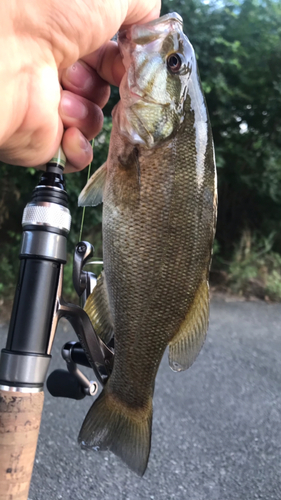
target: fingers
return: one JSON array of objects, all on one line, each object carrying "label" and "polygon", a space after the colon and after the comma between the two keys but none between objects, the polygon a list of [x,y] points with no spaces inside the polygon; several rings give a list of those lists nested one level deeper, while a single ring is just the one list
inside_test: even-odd
[{"label": "fingers", "polygon": [[84,98],[78,95],[76,95],[68,91],[63,90],[62,93],[59,111],[65,129],[71,127],[75,127],[79,129],[88,140],[89,140],[96,136],[101,130],[103,123],[103,114],[99,106]]},{"label": "fingers", "polygon": [[101,78],[112,85],[119,86],[120,83],[125,71],[122,61],[118,46],[116,42],[110,41],[102,46],[94,52],[83,57],[83,61],[87,63],[88,67],[94,68]]},{"label": "fingers", "polygon": [[77,61],[75,64],[65,70],[61,75],[61,82],[63,87],[59,109],[59,113],[65,130],[62,141],[62,146],[67,158],[67,164],[64,172],[73,172],[85,168],[92,160],[92,148],[88,140],[93,138],[101,131],[103,123],[103,115],[101,108],[107,103],[110,93],[110,86],[99,76],[95,70],[82,61]]},{"label": "fingers", "polygon": [[76,63],[62,72],[61,79],[61,84],[64,89],[81,96],[96,104],[102,109],[107,102],[110,95],[110,87],[108,83],[98,75],[94,68],[82,61],[77,61]]},{"label": "fingers", "polygon": [[67,161],[65,169],[65,173],[69,173],[77,171],[82,169],[86,167],[92,160],[93,156],[93,152],[92,147],[90,143],[77,128],[73,127],[69,127],[65,132],[63,136],[62,143],[62,147],[65,154],[67,158]]},{"label": "fingers", "polygon": [[99,106],[80,96],[71,93],[67,91],[62,91],[62,96],[60,104],[60,115],[62,119],[65,130],[63,135],[62,144],[68,163],[65,171],[68,172],[84,169],[92,160],[92,148],[89,141],[99,133],[102,128],[103,120],[103,114]]}]

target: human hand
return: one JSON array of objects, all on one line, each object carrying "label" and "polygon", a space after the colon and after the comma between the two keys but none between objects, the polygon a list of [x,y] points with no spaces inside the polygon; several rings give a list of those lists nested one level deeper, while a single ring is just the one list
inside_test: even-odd
[{"label": "human hand", "polygon": [[158,17],[160,9],[160,0],[84,0],[79,2],[70,0],[24,0],[18,0],[12,3],[3,2],[0,6],[0,87],[1,91],[0,114],[0,160],[16,165],[31,166],[43,165],[51,159],[61,142],[67,158],[66,173],[84,168],[92,160],[92,149],[88,141],[98,134],[102,127],[103,119],[102,108],[108,100],[110,92],[109,84],[119,85],[124,72],[117,44],[109,41],[121,26],[126,26],[136,23],[143,23]]}]

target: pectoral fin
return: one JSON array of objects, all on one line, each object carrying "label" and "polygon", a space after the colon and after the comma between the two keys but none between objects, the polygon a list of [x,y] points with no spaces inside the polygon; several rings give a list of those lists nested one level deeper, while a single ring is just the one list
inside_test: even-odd
[{"label": "pectoral fin", "polygon": [[169,364],[173,371],[181,371],[185,370],[191,366],[200,352],[205,340],[208,326],[209,310],[209,289],[207,281],[203,281],[197,292],[192,305],[185,319],[182,323],[179,330],[169,344]]},{"label": "pectoral fin", "polygon": [[93,291],[89,296],[85,304],[84,309],[88,315],[91,321],[96,332],[99,336],[103,342],[107,344],[110,340],[113,334],[113,322],[110,310],[109,301],[104,272],[102,272],[98,278],[97,283]]},{"label": "pectoral fin", "polygon": [[106,181],[107,169],[106,163],[104,163],[91,177],[81,192],[78,199],[78,206],[95,206],[103,202],[103,194],[104,186]]}]

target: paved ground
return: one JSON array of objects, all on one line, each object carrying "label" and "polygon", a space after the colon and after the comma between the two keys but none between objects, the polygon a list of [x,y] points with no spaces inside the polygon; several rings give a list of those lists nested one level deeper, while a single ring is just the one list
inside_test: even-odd
[{"label": "paved ground", "polygon": [[[166,355],[161,365],[157,379],[154,401],[154,414],[152,448],[148,469],[144,477],[140,479],[131,472],[112,454],[81,451],[76,443],[76,438],[84,416],[91,403],[90,397],[79,402],[53,398],[46,393],[45,407],[30,494],[30,500],[196,500],[281,500],[281,306],[261,303],[227,302],[217,299],[212,302],[210,328],[207,341],[194,366],[185,373],[175,374],[169,369]],[[66,340],[76,340],[65,322],[61,327],[56,338],[52,368],[60,366],[59,349]],[[4,338],[5,324],[0,329],[0,340]]]}]

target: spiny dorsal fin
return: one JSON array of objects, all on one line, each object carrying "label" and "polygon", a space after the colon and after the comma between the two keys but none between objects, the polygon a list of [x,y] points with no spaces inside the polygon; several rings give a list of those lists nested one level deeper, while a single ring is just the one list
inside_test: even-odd
[{"label": "spiny dorsal fin", "polygon": [[93,291],[89,296],[85,304],[84,309],[88,315],[97,334],[106,345],[109,342],[113,334],[113,322],[110,310],[109,301],[104,272],[102,272],[98,278],[97,283]]},{"label": "spiny dorsal fin", "polygon": [[169,344],[169,364],[173,371],[181,371],[185,370],[191,366],[200,352],[205,340],[208,326],[209,312],[209,289],[207,281],[204,280],[197,291],[194,301],[185,319],[182,323],[178,332]]},{"label": "spiny dorsal fin", "polygon": [[78,206],[95,206],[102,203],[103,197],[103,191],[106,180],[107,168],[106,163],[104,163],[91,177],[81,192],[78,199]]}]

